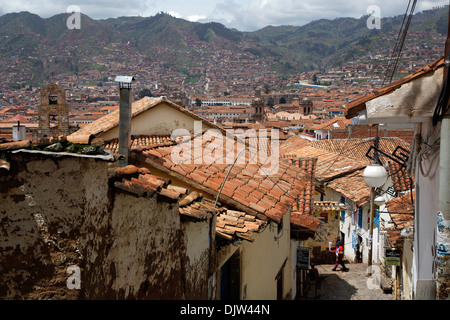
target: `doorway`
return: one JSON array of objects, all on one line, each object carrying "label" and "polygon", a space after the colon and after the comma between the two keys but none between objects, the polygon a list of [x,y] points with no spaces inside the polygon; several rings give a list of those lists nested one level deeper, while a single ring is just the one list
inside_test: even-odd
[{"label": "doorway", "polygon": [[283,298],[283,269],[285,268],[282,268],[279,272],[276,277],[277,295],[277,300],[282,300]]},{"label": "doorway", "polygon": [[220,273],[220,300],[240,300],[240,253],[238,249],[230,258],[221,268]]}]

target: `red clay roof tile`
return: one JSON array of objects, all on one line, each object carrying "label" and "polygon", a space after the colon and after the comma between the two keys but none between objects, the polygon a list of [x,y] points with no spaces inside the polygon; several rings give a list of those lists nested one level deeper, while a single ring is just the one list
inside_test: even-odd
[{"label": "red clay roof tile", "polygon": [[402,230],[406,228],[414,228],[414,210],[415,192],[411,193],[406,193],[398,197],[386,202],[386,207],[389,213],[389,215],[394,226],[386,228],[384,228],[387,232],[387,237],[390,244],[393,245],[402,246],[404,238],[401,233]]},{"label": "red clay roof tile", "polygon": [[[311,175],[301,168],[280,160],[279,165],[280,170],[271,176],[265,176],[261,174],[260,169],[261,164],[257,165],[247,162],[234,165],[223,187],[220,200],[233,206],[238,203],[243,206],[238,209],[247,207],[252,215],[262,214],[278,222],[297,198],[311,192],[303,192],[307,185],[305,180],[309,180]],[[159,148],[141,152],[146,158],[146,163],[180,179],[186,183],[190,183],[195,187],[206,191],[215,197],[229,169],[231,164],[203,163],[174,165],[171,160],[171,152],[173,146],[165,147],[164,152],[156,152]],[[194,145],[197,138],[202,143],[202,136],[194,137]],[[277,202],[281,202],[280,206],[276,207]],[[202,150],[206,146],[202,145]]]}]

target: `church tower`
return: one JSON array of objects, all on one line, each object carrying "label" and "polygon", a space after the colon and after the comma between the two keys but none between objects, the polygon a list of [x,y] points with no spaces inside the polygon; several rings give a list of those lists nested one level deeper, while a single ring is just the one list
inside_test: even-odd
[{"label": "church tower", "polygon": [[41,99],[40,105],[38,109],[38,138],[41,139],[46,138],[48,139],[52,137],[57,138],[60,136],[65,136],[69,135],[69,119],[68,108],[66,101],[65,88],[53,83],[43,87],[40,91]]},{"label": "church tower", "polygon": [[256,89],[255,95],[254,99],[251,104],[253,116],[254,121],[263,122],[265,118],[265,107],[264,102],[262,98],[261,91],[260,89]]}]

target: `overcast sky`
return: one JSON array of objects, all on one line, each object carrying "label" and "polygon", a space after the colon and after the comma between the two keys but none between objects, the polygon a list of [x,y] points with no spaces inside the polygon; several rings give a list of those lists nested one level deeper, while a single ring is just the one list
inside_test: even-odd
[{"label": "overcast sky", "polygon": [[[39,0],[15,0],[11,1],[1,0],[0,5],[0,15],[12,12],[28,11],[44,18],[50,17],[56,14],[66,12],[67,8],[72,5],[78,6],[81,12],[94,19],[114,18],[121,16],[152,16],[162,11],[169,13],[174,16],[188,20],[203,22],[216,21],[222,23],[228,27],[244,31],[253,31],[269,25],[294,25],[299,26],[321,18],[332,19],[340,17],[348,17],[359,18],[364,15],[368,14],[367,9],[370,5],[377,5],[380,9],[381,17],[389,17],[397,15],[403,15],[406,11],[409,0],[274,0],[125,0]],[[448,5],[450,0],[418,0],[415,13],[438,6]]]}]

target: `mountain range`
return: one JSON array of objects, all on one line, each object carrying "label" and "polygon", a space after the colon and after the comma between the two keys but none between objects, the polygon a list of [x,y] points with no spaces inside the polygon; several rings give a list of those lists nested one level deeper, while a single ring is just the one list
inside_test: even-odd
[{"label": "mountain range", "polygon": [[[124,17],[95,20],[81,13],[81,29],[68,30],[66,23],[70,14],[60,14],[45,19],[28,12],[9,13],[0,17],[0,57],[4,62],[13,57],[23,68],[27,68],[31,71],[30,84],[39,84],[50,74],[76,73],[91,68],[101,69],[105,67],[95,62],[96,57],[108,55],[117,60],[125,59],[120,50],[112,50],[111,48],[126,48],[130,54],[134,53],[153,61],[157,60],[165,67],[183,71],[196,67],[198,63],[198,52],[205,54],[220,54],[225,51],[245,52],[261,59],[281,75],[292,74],[298,72],[324,69],[338,66],[368,51],[384,51],[392,49],[397,34],[403,21],[403,16],[382,18],[380,30],[366,28],[367,15],[359,19],[351,18],[339,18],[332,20],[321,19],[302,26],[269,26],[253,32],[242,32],[235,29],[230,29],[219,23],[201,23],[191,22],[162,13],[149,17]],[[422,40],[447,33],[448,6],[416,13],[411,22],[410,31],[419,30],[426,34]],[[391,42],[386,43],[385,34],[392,35]],[[8,70],[3,66],[0,71]]]}]

